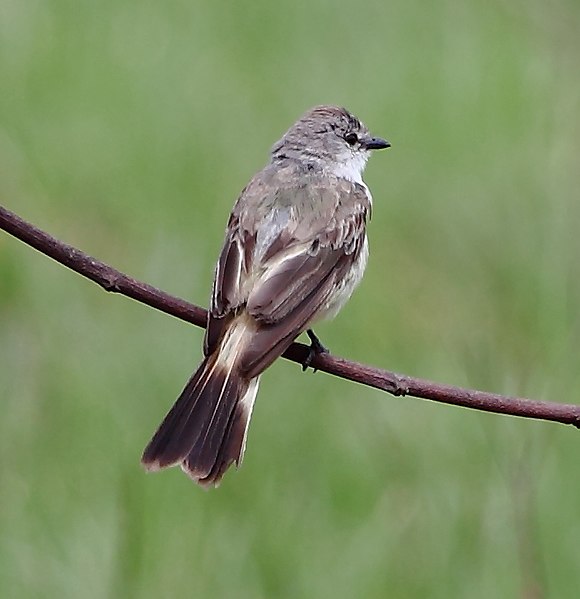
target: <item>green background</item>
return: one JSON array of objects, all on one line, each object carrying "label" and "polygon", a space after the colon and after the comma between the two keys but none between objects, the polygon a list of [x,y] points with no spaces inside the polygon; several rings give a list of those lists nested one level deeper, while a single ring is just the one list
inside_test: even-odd
[{"label": "green background", "polygon": [[[0,0],[0,202],[60,238],[142,280],[204,306],[229,209],[249,177],[267,161],[269,147],[304,110],[318,103],[344,104],[394,147],[373,156],[365,176],[375,198],[369,266],[362,286],[338,319],[317,329],[323,341],[338,355],[442,382],[555,401],[580,401],[580,233],[580,5],[576,0],[396,2],[271,1]],[[139,467],[140,452],[200,358],[202,331],[127,299],[109,294],[6,235],[0,233],[0,596],[5,597],[380,597],[403,598],[578,597],[580,590],[580,434],[570,427],[468,411],[409,398],[399,399],[322,374],[303,374],[295,364],[277,362],[263,378],[243,468],[229,472],[219,489],[204,493],[176,469],[148,476]]]}]

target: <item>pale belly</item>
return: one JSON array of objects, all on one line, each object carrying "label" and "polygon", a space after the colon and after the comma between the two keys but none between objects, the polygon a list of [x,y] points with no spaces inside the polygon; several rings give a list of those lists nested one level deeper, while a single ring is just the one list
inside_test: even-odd
[{"label": "pale belly", "polygon": [[315,317],[312,322],[322,320],[330,319],[336,316],[350,298],[353,292],[361,281],[368,261],[369,250],[368,247],[368,240],[365,234],[363,246],[357,260],[353,265],[347,276],[342,279],[327,303],[323,306]]}]

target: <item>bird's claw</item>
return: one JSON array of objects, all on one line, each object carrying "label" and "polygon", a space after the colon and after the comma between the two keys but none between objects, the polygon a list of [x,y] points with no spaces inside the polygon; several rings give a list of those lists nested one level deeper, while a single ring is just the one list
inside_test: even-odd
[{"label": "bird's claw", "polygon": [[[313,359],[319,354],[328,353],[328,349],[323,345],[315,334],[312,329],[308,329],[306,332],[311,342],[308,353],[302,363],[302,370],[306,371],[311,364]],[[318,370],[314,368],[314,373]]]}]

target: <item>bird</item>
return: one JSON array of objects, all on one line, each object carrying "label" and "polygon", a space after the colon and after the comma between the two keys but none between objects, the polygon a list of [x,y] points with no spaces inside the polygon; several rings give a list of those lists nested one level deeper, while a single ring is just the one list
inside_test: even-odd
[{"label": "bird", "polygon": [[344,107],[321,104],[309,110],[291,126],[271,150],[269,163],[253,177],[239,195],[228,220],[223,247],[216,264],[203,347],[203,359],[142,453],[142,463],[146,470],[154,471],[177,465],[201,487],[218,487],[227,469],[234,463],[240,467],[244,453],[249,425],[261,374],[305,331],[311,339],[311,347],[303,367],[308,366],[314,354],[326,351],[311,327],[317,321],[334,317],[346,303],[363,276],[369,254],[366,229],[372,208],[372,196],[361,176],[372,151],[391,147],[385,139],[372,136],[366,126]]}]

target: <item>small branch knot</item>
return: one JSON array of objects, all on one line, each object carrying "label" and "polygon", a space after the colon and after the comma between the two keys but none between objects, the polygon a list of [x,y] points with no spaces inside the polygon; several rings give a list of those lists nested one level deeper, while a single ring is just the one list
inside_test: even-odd
[{"label": "small branch knot", "polygon": [[99,284],[105,291],[118,293],[122,292],[121,284],[123,280],[123,277],[119,277],[118,273],[103,273],[100,278],[98,282]]},{"label": "small branch knot", "polygon": [[396,374],[395,381],[394,389],[392,394],[397,397],[402,397],[406,396],[409,392],[409,388],[405,381],[400,377]]}]

